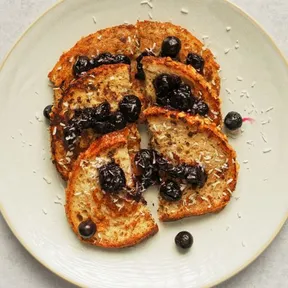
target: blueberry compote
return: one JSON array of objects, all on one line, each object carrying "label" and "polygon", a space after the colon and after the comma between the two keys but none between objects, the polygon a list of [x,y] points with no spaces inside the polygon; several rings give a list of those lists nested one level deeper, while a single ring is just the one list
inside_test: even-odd
[{"label": "blueberry compote", "polygon": [[131,62],[130,58],[125,55],[121,54],[118,54],[114,55],[110,53],[103,53],[98,55],[98,56],[94,58],[90,58],[86,56],[79,56],[74,64],[73,69],[74,76],[78,77],[82,75],[83,73],[100,66],[110,64],[117,64],[121,63],[126,64],[131,64]]},{"label": "blueberry compote", "polygon": [[209,112],[209,108],[207,104],[203,101],[197,98],[192,94],[191,87],[183,82],[179,76],[171,74],[161,74],[154,79],[153,83],[156,93],[156,101],[158,105],[171,108],[178,110],[187,112],[194,115],[198,114],[202,116],[206,116]]},{"label": "blueberry compote", "polygon": [[139,187],[142,192],[146,190],[149,186],[157,184],[161,184],[160,191],[161,196],[168,201],[176,201],[180,199],[182,195],[178,182],[177,184],[174,180],[168,180],[164,182],[160,174],[167,176],[173,179],[177,179],[184,183],[191,184],[193,188],[202,188],[207,180],[207,174],[202,166],[198,164],[194,165],[183,164],[174,166],[161,155],[156,151],[152,149],[142,149],[136,154],[135,159],[135,163],[137,167],[140,171],[140,175],[138,178]]}]

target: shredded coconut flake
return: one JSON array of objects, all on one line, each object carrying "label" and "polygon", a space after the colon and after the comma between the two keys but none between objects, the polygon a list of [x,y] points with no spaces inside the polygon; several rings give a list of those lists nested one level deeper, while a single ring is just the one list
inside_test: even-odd
[{"label": "shredded coconut flake", "polygon": [[241,76],[237,76],[237,80],[239,81],[243,81],[243,78]]},{"label": "shredded coconut flake", "polygon": [[93,15],[92,19],[95,25],[97,22],[96,17],[94,16]]},{"label": "shredded coconut flake", "polygon": [[247,164],[249,161],[248,160],[244,160],[243,163],[243,164]]},{"label": "shredded coconut flake", "polygon": [[234,104],[234,102],[231,97],[229,97],[229,101],[233,104]]},{"label": "shredded coconut flake", "polygon": [[181,8],[181,13],[184,14],[188,14],[189,13],[188,9],[184,8]]},{"label": "shredded coconut flake", "polygon": [[43,179],[47,184],[51,184],[53,182],[47,177],[43,177]]},{"label": "shredded coconut flake", "polygon": [[42,208],[42,211],[44,215],[47,215],[47,213],[46,209]]},{"label": "shredded coconut flake", "polygon": [[230,48],[227,48],[224,50],[224,54],[228,54],[230,50]]},{"label": "shredded coconut flake", "polygon": [[226,182],[228,186],[232,181],[233,183],[233,179],[232,178],[230,179]]},{"label": "shredded coconut flake", "polygon": [[251,88],[254,88],[256,84],[256,81],[253,81],[251,85]]},{"label": "shredded coconut flake", "polygon": [[232,93],[230,89],[229,88],[225,88],[225,91],[229,94],[231,94]]},{"label": "shredded coconut flake", "polygon": [[226,30],[228,33],[231,29],[231,27],[229,26],[228,27],[227,25]]},{"label": "shredded coconut flake", "polygon": [[151,12],[148,12],[148,15],[150,19],[153,19],[153,16]]},{"label": "shredded coconut flake", "polygon": [[239,49],[240,45],[237,43],[238,44],[234,44],[236,45],[234,46],[236,50]]},{"label": "shredded coconut flake", "polygon": [[264,142],[267,143],[268,142],[266,137],[263,132],[261,132],[261,136]]},{"label": "shredded coconut flake", "polygon": [[270,148],[266,148],[268,149],[264,149],[262,152],[265,154],[271,152],[273,150]]},{"label": "shredded coconut flake", "polygon": [[273,110],[275,108],[273,107],[269,107],[266,111],[266,113]]}]

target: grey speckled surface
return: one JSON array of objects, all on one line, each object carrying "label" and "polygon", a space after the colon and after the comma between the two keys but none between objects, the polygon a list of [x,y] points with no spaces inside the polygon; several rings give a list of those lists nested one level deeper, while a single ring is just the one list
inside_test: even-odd
[{"label": "grey speckled surface", "polygon": [[[53,287],[58,288],[62,287],[67,288],[75,287],[56,276],[41,265],[25,250],[13,235],[6,224],[1,215],[0,217],[0,288],[29,288],[49,288]],[[253,263],[246,269],[234,277],[223,284],[218,286],[218,288],[236,288],[240,287],[249,288],[268,288],[275,287],[280,288],[288,287],[288,224],[287,221],[281,232],[267,250]],[[55,0],[0,0],[0,61],[2,61],[5,55],[22,33],[39,15],[57,1]],[[288,58],[288,0],[232,0],[245,11],[255,18],[274,39],[279,47]]]}]

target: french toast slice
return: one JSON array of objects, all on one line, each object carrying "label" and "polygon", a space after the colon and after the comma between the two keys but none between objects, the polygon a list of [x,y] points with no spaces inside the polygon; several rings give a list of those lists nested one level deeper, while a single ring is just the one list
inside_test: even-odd
[{"label": "french toast slice", "polygon": [[[66,191],[66,214],[69,222],[74,232],[82,241],[96,246],[108,248],[120,248],[134,245],[158,232],[158,227],[151,215],[147,207],[141,201],[137,202],[128,195],[128,191],[132,196],[135,191],[135,185],[128,148],[128,143],[129,131],[125,129],[120,132],[115,132],[105,135],[92,143],[90,147],[83,153],[78,158],[71,173]],[[98,169],[102,166],[112,162],[117,163],[124,172],[126,180],[126,187],[118,193],[109,193],[102,190],[99,181],[99,173]],[[78,228],[80,223],[87,220],[92,221],[96,226],[96,233],[91,237],[87,239],[83,238],[79,232]]]},{"label": "french toast slice", "polygon": [[[69,86],[64,93],[61,100],[58,105],[53,107],[50,124],[51,143],[52,159],[63,179],[67,180],[74,163],[80,153],[86,150],[93,141],[101,135],[97,134],[93,129],[84,129],[77,138],[76,142],[69,146],[67,143],[73,135],[71,136],[64,133],[70,127],[69,124],[77,112],[86,109],[93,109],[103,103],[109,103],[112,113],[116,111],[120,102],[125,95],[135,94],[130,79],[130,71],[129,65],[121,64],[105,65],[92,70],[86,75],[80,78]],[[140,137],[137,128],[135,124],[129,124],[130,133],[128,147],[132,149],[140,145]],[[144,100],[141,95],[137,94],[140,100]]]},{"label": "french toast slice", "polygon": [[194,69],[190,69],[187,65],[174,61],[170,58],[166,58],[144,57],[142,61],[143,67],[146,77],[145,83],[146,91],[146,97],[148,101],[153,105],[156,101],[156,94],[153,82],[156,78],[158,76],[162,74],[172,74],[181,77],[182,81],[190,86],[192,90],[192,94],[198,99],[202,100],[208,105],[209,109],[207,116],[209,120],[217,125],[221,125],[222,120],[221,111],[221,107],[220,99],[203,78]]},{"label": "french toast slice", "polygon": [[204,119],[188,115],[182,112],[171,111],[158,107],[153,107],[145,110],[144,114],[147,121],[151,137],[150,142],[151,147],[161,154],[172,163],[176,165],[184,163],[190,165],[201,164],[208,176],[207,181],[203,188],[194,188],[189,184],[181,185],[184,190],[182,198],[178,201],[174,202],[170,202],[165,200],[159,195],[159,219],[163,221],[171,221],[194,215],[200,215],[219,211],[225,207],[228,203],[236,186],[238,171],[238,165],[236,159],[236,153],[229,144],[225,135],[217,129],[215,125]]},{"label": "french toast slice", "polygon": [[[215,60],[213,55],[211,51],[203,45],[204,44],[200,41],[187,30],[184,28],[173,24],[169,22],[143,21],[138,21],[136,25],[137,29],[138,37],[140,40],[140,51],[142,52],[147,49],[152,50],[155,55],[160,56],[162,43],[165,38],[169,36],[174,36],[180,39],[181,43],[181,49],[178,56],[181,63],[186,63],[187,55],[190,53],[194,53],[201,56],[204,60],[204,68],[202,73],[198,73],[200,77],[203,77],[211,86],[211,88],[215,93],[218,97],[220,90],[220,79],[218,71],[219,70],[219,66]],[[190,68],[196,71],[191,65],[186,65]]]},{"label": "french toast slice", "polygon": [[64,91],[69,85],[71,81],[76,77],[73,74],[73,66],[79,56],[94,57],[102,53],[110,52],[112,54],[123,54],[133,59],[138,48],[139,42],[137,38],[136,27],[133,25],[120,25],[100,30],[81,39],[68,51],[62,54],[62,55],[48,76],[51,82],[57,87],[62,87]]}]

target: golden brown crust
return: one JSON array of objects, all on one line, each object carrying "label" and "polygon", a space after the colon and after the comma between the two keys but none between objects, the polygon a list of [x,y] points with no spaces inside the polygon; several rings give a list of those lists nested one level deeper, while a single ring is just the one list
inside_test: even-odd
[{"label": "golden brown crust", "polygon": [[174,61],[170,58],[165,58],[145,57],[142,61],[144,70],[146,74],[146,97],[151,98],[150,102],[155,103],[155,91],[152,83],[155,78],[162,73],[175,74],[181,77],[181,78],[185,83],[190,85],[194,96],[203,100],[209,107],[209,112],[208,116],[212,122],[214,122],[217,126],[221,124],[222,120],[221,111],[221,102],[219,98],[211,87],[203,78],[202,76],[193,69],[191,69],[186,65]]},{"label": "golden brown crust", "polygon": [[[77,189],[81,180],[81,175],[83,168],[83,160],[86,163],[109,153],[127,146],[127,137],[130,135],[128,129],[125,129],[121,132],[114,132],[106,135],[93,142],[89,148],[83,153],[79,157],[75,163],[74,168],[69,179],[66,191],[66,214],[69,222],[73,230],[77,235],[80,240],[86,243],[105,248],[120,248],[132,246],[157,233],[158,227],[146,207],[141,202],[129,201],[124,201],[123,209],[119,210],[112,200],[116,199],[109,194],[102,192],[99,186],[92,190],[91,194],[84,204],[87,214],[85,218],[92,219],[97,226],[97,233],[90,239],[83,239],[79,234],[78,230],[79,220],[75,215],[80,212],[75,210],[75,202],[79,201],[75,195],[75,191],[80,192]],[[88,183],[81,183],[82,187],[86,184],[90,187],[89,178],[85,175],[83,182]],[[105,207],[105,211],[109,211],[108,215],[101,212],[101,207]],[[89,171],[91,175],[94,172]]]},{"label": "golden brown crust", "polygon": [[[186,63],[186,59],[188,54],[192,52],[198,54],[202,56],[205,62],[204,68],[203,75],[205,79],[211,86],[217,96],[219,95],[220,91],[220,79],[218,71],[219,70],[219,66],[216,62],[212,53],[208,48],[204,47],[203,43],[200,41],[187,30],[184,28],[173,24],[169,22],[140,21],[136,24],[138,36],[140,40],[140,50],[142,53],[146,49],[153,49],[153,52],[158,56],[161,51],[162,42],[166,37],[171,36],[175,36],[180,39],[182,44],[181,49],[179,55],[179,59],[182,63]],[[192,66],[186,66],[189,68],[195,70]],[[203,76],[198,73],[201,78]]]},{"label": "golden brown crust", "polygon": [[[224,208],[230,200],[231,194],[236,188],[238,172],[239,167],[236,160],[236,153],[229,144],[226,137],[214,124],[210,124],[207,120],[197,117],[189,116],[182,112],[171,111],[158,107],[152,107],[143,112],[148,121],[150,131],[152,135],[151,139],[156,138],[151,143],[152,147],[162,153],[169,149],[161,146],[163,144],[156,142],[162,138],[161,133],[165,134],[167,132],[159,129],[159,132],[152,128],[155,123],[155,119],[163,122],[167,125],[175,122],[175,126],[180,136],[184,137],[180,125],[191,128],[193,135],[199,134],[205,136],[209,141],[217,144],[216,149],[217,153],[225,155],[227,168],[223,174],[214,173],[208,176],[209,188],[214,185],[220,175],[223,179],[220,187],[224,189],[217,192],[217,197],[211,194],[211,189],[207,194],[208,187],[206,183],[202,189],[190,190],[185,201],[183,199],[177,203],[166,202],[163,198],[159,198],[159,219],[162,221],[172,221],[186,217],[200,215],[217,212]],[[177,162],[191,164],[196,160],[181,152],[177,152],[180,146],[180,139],[170,139],[173,148],[174,158],[177,157]],[[186,204],[191,194],[194,195],[190,206]],[[210,163],[210,158],[205,164],[207,167],[215,164],[217,168],[217,163]],[[204,147],[199,147],[202,153],[205,158],[205,151]],[[173,146],[177,142],[176,148]],[[186,129],[188,134],[190,131]],[[190,140],[194,143],[192,139]]]}]

